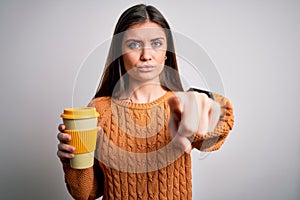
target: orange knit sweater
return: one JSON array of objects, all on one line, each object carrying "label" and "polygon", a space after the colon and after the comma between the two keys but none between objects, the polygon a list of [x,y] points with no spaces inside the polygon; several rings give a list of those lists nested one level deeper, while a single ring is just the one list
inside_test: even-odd
[{"label": "orange knit sweater", "polygon": [[[63,162],[63,167],[68,190],[73,197],[78,200],[85,199],[95,199],[103,194],[103,200],[128,200],[147,199],[170,200],[192,200],[191,160],[190,155],[181,151],[174,147],[168,128],[169,110],[167,99],[173,94],[169,91],[167,94],[151,103],[143,104],[137,104],[129,102],[114,100],[109,97],[103,97],[94,99],[90,105],[94,106],[100,114],[99,123],[103,131],[98,135],[97,146],[95,153],[95,163],[93,167],[80,170],[70,168],[69,162]],[[213,151],[220,148],[232,127],[234,122],[232,106],[228,100],[220,95],[214,94],[215,101],[219,102],[221,106],[221,115],[217,126],[213,132],[208,133],[205,137],[195,136],[192,140],[193,147],[203,151]]]}]

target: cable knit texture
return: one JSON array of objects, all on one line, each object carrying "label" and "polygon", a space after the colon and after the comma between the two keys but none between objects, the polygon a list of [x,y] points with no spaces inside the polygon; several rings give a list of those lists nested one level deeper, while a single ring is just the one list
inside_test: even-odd
[{"label": "cable knit texture", "polygon": [[[173,200],[192,200],[192,194],[191,158],[189,154],[182,152],[174,146],[168,128],[168,124],[170,111],[167,100],[174,93],[168,92],[167,94],[151,103],[141,104],[112,99],[109,97],[102,97],[94,99],[89,106],[94,106],[99,114],[99,124],[103,130],[98,133],[94,167],[86,169],[78,170],[70,168],[69,162],[64,161],[63,166],[67,187],[73,198],[78,200],[93,199],[103,195],[103,200],[135,200],[142,199]],[[218,94],[214,94],[214,98],[221,106],[221,115],[217,126],[213,132],[209,133],[202,137],[195,136],[192,143],[193,147],[203,151],[214,151],[219,149],[233,126],[234,120],[232,107],[228,99]]]}]

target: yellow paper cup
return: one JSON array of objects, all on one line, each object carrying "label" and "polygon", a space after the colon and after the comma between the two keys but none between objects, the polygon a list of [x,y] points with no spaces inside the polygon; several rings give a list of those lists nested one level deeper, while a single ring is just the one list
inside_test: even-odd
[{"label": "yellow paper cup", "polygon": [[66,130],[64,132],[71,135],[71,141],[67,144],[74,146],[76,149],[74,153],[74,158],[70,159],[70,164],[72,168],[77,169],[84,169],[93,166],[94,162],[94,152],[96,147],[97,129],[97,125],[99,113],[97,113],[95,108],[91,107],[79,107],[77,108],[68,108],[64,109],[64,113],[60,115],[62,116],[63,122],[66,126]]}]

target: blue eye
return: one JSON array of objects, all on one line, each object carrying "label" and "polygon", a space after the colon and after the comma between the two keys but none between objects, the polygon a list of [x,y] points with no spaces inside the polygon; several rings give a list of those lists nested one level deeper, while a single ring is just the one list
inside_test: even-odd
[{"label": "blue eye", "polygon": [[153,41],[152,44],[152,46],[156,47],[160,47],[162,44],[162,42],[158,41]]},{"label": "blue eye", "polygon": [[131,49],[136,49],[141,48],[142,45],[138,42],[132,42],[128,44],[128,47]]}]

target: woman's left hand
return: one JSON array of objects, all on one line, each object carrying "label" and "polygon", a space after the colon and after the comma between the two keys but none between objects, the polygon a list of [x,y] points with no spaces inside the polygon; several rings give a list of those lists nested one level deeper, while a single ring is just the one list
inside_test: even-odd
[{"label": "woman's left hand", "polygon": [[209,98],[206,94],[197,92],[176,92],[168,101],[170,108],[170,112],[169,129],[174,142],[180,148],[187,153],[190,153],[192,149],[191,143],[193,138],[197,135],[204,136],[207,132],[213,131],[219,119],[220,113],[220,105],[216,102]]}]

